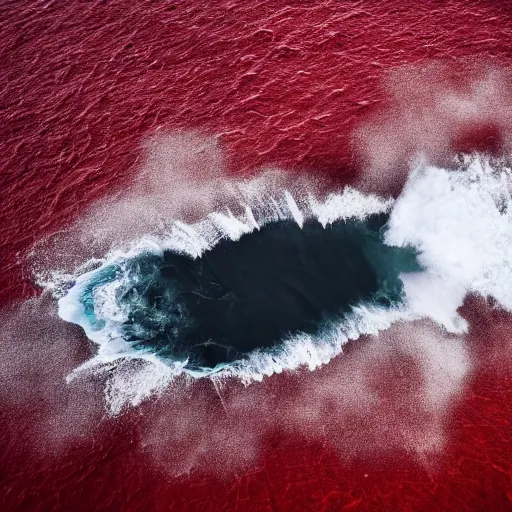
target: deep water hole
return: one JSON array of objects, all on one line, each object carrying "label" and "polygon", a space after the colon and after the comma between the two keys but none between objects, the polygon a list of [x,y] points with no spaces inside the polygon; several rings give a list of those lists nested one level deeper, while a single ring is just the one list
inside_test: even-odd
[{"label": "deep water hole", "polygon": [[307,220],[302,227],[290,220],[272,222],[236,240],[225,239],[196,259],[166,249],[161,255],[145,253],[124,261],[123,265],[108,267],[87,287],[89,313],[94,321],[100,312],[94,297],[100,287],[118,281],[115,291],[115,305],[124,315],[120,328],[124,339],[138,349],[150,351],[165,359],[189,360],[189,367],[211,368],[240,359],[255,349],[274,349],[281,339],[301,333],[315,334],[331,320],[338,320],[357,304],[366,303],[389,307],[402,300],[401,272],[420,270],[413,248],[390,247],[382,242],[387,215],[377,214],[364,220],[339,220],[324,227],[316,220]]}]

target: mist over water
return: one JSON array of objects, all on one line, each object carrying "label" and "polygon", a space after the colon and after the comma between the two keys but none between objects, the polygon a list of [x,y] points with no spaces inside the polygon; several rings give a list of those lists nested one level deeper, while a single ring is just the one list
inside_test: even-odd
[{"label": "mist over water", "polygon": [[448,170],[417,161],[400,196],[394,201],[348,188],[322,196],[306,181],[294,187],[274,173],[249,180],[219,180],[212,206],[199,220],[187,222],[169,219],[161,231],[129,239],[119,249],[114,245],[104,258],[91,260],[71,275],[48,281],[59,299],[59,315],[64,320],[78,324],[98,347],[97,354],[67,376],[71,380],[82,374],[116,367],[126,361],[142,362],[121,373],[106,392],[112,411],[120,411],[127,400],[135,405],[182,374],[192,377],[235,377],[246,383],[262,380],[266,376],[303,367],[314,370],[340,354],[346,342],[389,329],[394,323],[430,319],[449,334],[466,334],[469,325],[459,312],[468,294],[494,297],[497,306],[512,311],[510,236],[511,172],[505,161],[490,161],[477,155],[460,160],[458,170]]}]

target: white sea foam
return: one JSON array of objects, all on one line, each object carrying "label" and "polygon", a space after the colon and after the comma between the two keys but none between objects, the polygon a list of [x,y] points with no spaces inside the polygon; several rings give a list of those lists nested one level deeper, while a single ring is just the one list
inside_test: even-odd
[{"label": "white sea foam", "polygon": [[[469,157],[459,171],[452,171],[421,164],[412,172],[406,186],[396,201],[362,194],[351,187],[320,200],[304,190],[302,195],[284,190],[279,194],[268,195],[261,181],[235,183],[241,202],[240,213],[235,215],[229,210],[214,212],[195,224],[175,222],[166,236],[140,238],[127,250],[110,251],[99,270],[113,264],[122,265],[123,260],[145,252],[159,254],[166,250],[172,250],[196,258],[213,247],[223,239],[238,240],[241,236],[276,220],[289,219],[301,226],[306,219],[316,218],[325,226],[339,219],[364,218],[370,214],[389,211],[390,215],[385,241],[389,245],[399,246],[412,245],[418,249],[420,262],[425,268],[424,272],[401,275],[406,296],[403,307],[390,309],[359,306],[341,321],[327,326],[316,336],[301,334],[284,339],[277,350],[255,350],[246,359],[208,369],[194,371],[187,368],[187,361],[163,364],[155,355],[134,350],[130,344],[120,338],[118,328],[125,312],[116,310],[114,283],[98,289],[94,295],[95,308],[104,324],[102,328],[92,328],[78,299],[84,291],[86,284],[98,269],[83,273],[64,297],[59,299],[59,315],[65,320],[81,325],[89,338],[99,344],[98,355],[77,369],[71,377],[128,359],[144,360],[144,373],[154,364],[156,379],[136,379],[141,388],[135,397],[127,391],[125,403],[134,403],[166,385],[175,376],[184,372],[194,377],[239,377],[245,382],[260,380],[265,376],[304,366],[312,370],[328,361],[341,352],[343,344],[365,334],[374,334],[389,327],[395,322],[431,318],[451,333],[464,333],[468,326],[457,311],[468,292],[494,297],[502,308],[512,310],[512,274],[511,171],[503,165],[493,166],[486,160]],[[111,410],[119,412],[122,401],[118,396]]]},{"label": "white sea foam", "polygon": [[197,258],[224,239],[236,240],[270,222],[287,219],[295,222],[302,227],[304,220],[316,218],[325,226],[339,219],[363,219],[369,215],[388,211],[393,200],[363,195],[356,190],[348,187],[341,193],[331,194],[324,200],[318,199],[306,190],[297,199],[287,190],[282,190],[279,196],[266,194],[265,180],[258,179],[237,183],[238,195],[241,199],[241,215],[235,216],[230,210],[213,212],[199,222],[192,224],[177,221],[172,224],[168,234],[160,238],[144,237],[135,241],[128,251],[113,250],[104,259],[101,266],[75,277],[73,285],[66,295],[59,299],[59,314],[64,320],[81,325],[88,338],[99,345],[97,356],[77,369],[69,378],[74,378],[82,372],[112,364],[124,358],[139,359],[158,365],[160,375],[166,375],[169,379],[178,374],[185,372],[194,377],[214,376],[218,378],[237,376],[245,382],[261,380],[264,376],[305,365],[312,369],[326,363],[340,351],[343,344],[364,334],[372,334],[389,327],[393,321],[409,316],[406,311],[357,308],[347,317],[343,325],[335,325],[316,336],[303,334],[283,340],[278,351],[255,351],[242,361],[199,370],[187,369],[187,361],[166,362],[166,370],[162,372],[162,362],[153,354],[135,349],[121,337],[120,327],[128,313],[120,308],[116,298],[116,289],[122,286],[124,275],[105,285],[96,287],[93,294],[95,318],[104,324],[101,328],[92,325],[79,298],[83,296],[89,282],[100,272],[111,265],[117,265],[123,273],[123,261],[144,253],[161,254],[165,249]]}]

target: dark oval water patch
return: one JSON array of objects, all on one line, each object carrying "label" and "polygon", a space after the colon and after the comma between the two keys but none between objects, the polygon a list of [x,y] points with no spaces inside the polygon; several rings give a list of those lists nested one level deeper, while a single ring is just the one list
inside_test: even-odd
[{"label": "dark oval water patch", "polygon": [[[145,253],[125,261],[122,284],[116,291],[116,303],[128,313],[128,320],[121,324],[122,337],[138,349],[149,350],[164,359],[189,360],[188,368],[211,368],[240,359],[254,350],[274,348],[283,338],[302,332],[315,335],[329,320],[340,319],[356,305],[367,302],[388,308],[401,302],[403,289],[399,273],[420,270],[414,249],[387,246],[383,242],[383,232],[388,216],[380,213],[365,220],[336,221],[324,228],[317,220],[307,220],[302,228],[291,220],[273,222],[236,240],[224,240],[196,259],[167,250],[161,255]],[[120,275],[111,268],[105,275],[108,282]],[[96,284],[87,288],[89,295],[93,293]],[[90,297],[86,303],[91,311]]]}]

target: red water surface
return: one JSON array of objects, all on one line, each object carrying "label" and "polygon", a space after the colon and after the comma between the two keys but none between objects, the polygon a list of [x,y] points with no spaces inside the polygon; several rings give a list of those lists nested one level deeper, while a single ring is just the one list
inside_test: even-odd
[{"label": "red water surface", "polygon": [[[264,166],[277,165],[286,170],[320,173],[342,184],[356,179],[363,161],[353,142],[354,131],[364,120],[397,103],[382,87],[387,72],[407,63],[420,66],[434,58],[458,70],[458,79],[464,81],[462,58],[484,58],[503,68],[512,62],[512,9],[508,1],[289,1],[69,2],[3,2],[0,8],[2,67],[1,122],[0,281],[1,304],[15,303],[36,293],[23,255],[40,238],[78,217],[93,200],[122,189],[140,166],[142,141],[159,131],[194,130],[217,137],[227,154],[230,173],[252,173]],[[22,406],[13,401],[2,403],[1,494],[2,510],[390,510],[512,510],[511,366],[503,363],[510,354],[510,319],[474,312],[471,340],[476,363],[465,393],[449,416],[448,443],[434,468],[399,450],[348,461],[324,445],[279,432],[269,438],[257,465],[220,480],[204,467],[178,478],[159,470],[133,449],[141,434],[137,411],[107,422],[95,436],[82,435],[55,456],[33,456],[28,426],[48,403],[59,405],[58,397],[49,402],[38,398]],[[451,149],[500,151],[503,126],[484,121],[480,126],[461,124],[448,145]],[[76,360],[84,360],[89,347],[72,329],[68,339],[80,346]],[[45,376],[26,370],[18,378],[30,376],[36,398]],[[427,73],[424,83],[412,84],[417,91],[431,82]]]}]

